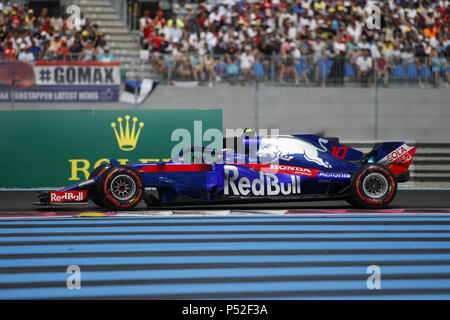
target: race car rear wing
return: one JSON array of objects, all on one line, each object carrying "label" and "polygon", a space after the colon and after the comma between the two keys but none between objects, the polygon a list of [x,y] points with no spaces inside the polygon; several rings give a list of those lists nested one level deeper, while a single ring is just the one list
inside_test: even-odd
[{"label": "race car rear wing", "polygon": [[364,157],[367,163],[378,163],[384,165],[390,169],[394,174],[397,178],[397,182],[405,182],[409,180],[409,168],[413,160],[417,147],[413,146],[410,146],[403,142],[384,142],[375,144],[372,150]]}]

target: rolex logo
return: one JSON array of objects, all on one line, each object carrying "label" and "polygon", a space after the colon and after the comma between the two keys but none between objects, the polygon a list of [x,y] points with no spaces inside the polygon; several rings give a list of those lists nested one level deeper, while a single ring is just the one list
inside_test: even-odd
[{"label": "rolex logo", "polygon": [[117,118],[119,125],[119,133],[116,127],[117,126],[115,122],[111,122],[111,126],[114,130],[117,141],[120,149],[126,151],[130,151],[135,149],[141,130],[144,125],[143,121],[139,123],[139,127],[136,133],[136,124],[138,120],[138,117],[133,117],[132,122],[133,120],[131,131],[130,128],[130,123],[129,125],[130,116],[126,114],[125,119],[126,122],[125,127],[125,131],[122,124],[123,118],[121,117]]}]

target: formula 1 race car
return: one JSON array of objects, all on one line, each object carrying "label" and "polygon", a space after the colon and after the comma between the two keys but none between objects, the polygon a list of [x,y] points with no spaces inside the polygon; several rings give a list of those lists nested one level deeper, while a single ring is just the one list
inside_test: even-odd
[{"label": "formula 1 race car", "polygon": [[[402,142],[391,142],[377,143],[367,154],[326,138],[314,135],[279,135],[263,137],[246,137],[242,139],[245,152],[237,153],[229,149],[217,150],[200,147],[193,147],[180,152],[179,157],[166,163],[156,163],[121,165],[114,159],[92,170],[87,181],[57,191],[41,193],[38,204],[43,205],[86,202],[90,199],[100,207],[119,210],[131,209],[144,199],[150,208],[159,204],[200,202],[204,201],[211,203],[232,200],[246,201],[257,200],[345,200],[355,206],[367,208],[383,208],[393,200],[397,191],[397,184],[409,180],[409,166],[417,149]],[[207,163],[201,159],[196,159],[195,153],[208,153],[214,160]],[[186,162],[187,154],[190,161]]]}]

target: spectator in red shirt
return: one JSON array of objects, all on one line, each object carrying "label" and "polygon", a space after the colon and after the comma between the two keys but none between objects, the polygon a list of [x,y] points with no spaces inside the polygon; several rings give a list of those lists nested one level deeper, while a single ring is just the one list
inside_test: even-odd
[{"label": "spectator in red shirt", "polygon": [[61,40],[61,45],[57,48],[58,58],[59,61],[71,61],[70,52],[70,50],[68,46],[67,47],[67,43],[64,39],[62,42]]},{"label": "spectator in red shirt", "polygon": [[17,55],[17,51],[13,46],[13,42],[10,40],[7,41],[7,46],[4,48],[3,53],[3,58],[6,60],[15,60]]},{"label": "spectator in red shirt", "polygon": [[163,11],[158,11],[154,20],[152,21],[154,22],[153,25],[155,26],[164,27],[166,24],[167,23],[165,17],[164,19],[164,15]]},{"label": "spectator in red shirt", "polygon": [[139,19],[139,28],[142,33],[144,33],[144,29],[151,23],[152,19],[150,17],[150,11],[146,10],[144,12],[144,16]]},{"label": "spectator in red shirt", "polygon": [[148,44],[154,36],[154,24],[152,23],[150,23],[146,25],[143,30],[143,45]]},{"label": "spectator in red shirt", "polygon": [[49,27],[50,21],[50,17],[49,19],[48,17],[44,19],[44,25],[42,27],[42,31],[45,31],[47,34],[49,31],[49,29],[50,25]]},{"label": "spectator in red shirt", "polygon": [[19,28],[19,27],[21,23],[21,19],[19,15],[18,15],[16,11],[13,11],[12,13],[11,20],[11,24],[12,28],[16,28],[15,29]]},{"label": "spectator in red shirt", "polygon": [[151,40],[151,44],[153,48],[152,52],[159,52],[162,50],[160,50],[162,43],[161,35],[157,33],[156,32]]}]

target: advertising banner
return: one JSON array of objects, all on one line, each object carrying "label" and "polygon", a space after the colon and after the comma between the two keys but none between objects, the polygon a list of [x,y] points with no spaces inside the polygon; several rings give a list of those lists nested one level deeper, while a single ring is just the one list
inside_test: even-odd
[{"label": "advertising banner", "polygon": [[23,75],[19,73],[30,72],[27,68],[17,68],[9,73],[18,78],[24,77],[32,79],[33,86],[25,88],[11,90],[13,87],[0,89],[0,102],[10,102],[13,94],[15,102],[117,102],[119,97],[120,85],[120,62],[55,62],[39,61],[33,66],[31,74]]},{"label": "advertising banner", "polygon": [[77,183],[87,179],[90,171],[100,164],[114,158],[123,164],[132,163],[166,162],[170,160],[172,149],[181,142],[173,137],[173,132],[182,130],[192,137],[192,144],[207,146],[210,142],[203,133],[209,129],[218,129],[222,133],[222,110],[75,110],[33,111],[0,111],[0,188],[8,189],[21,188],[57,188]]}]

